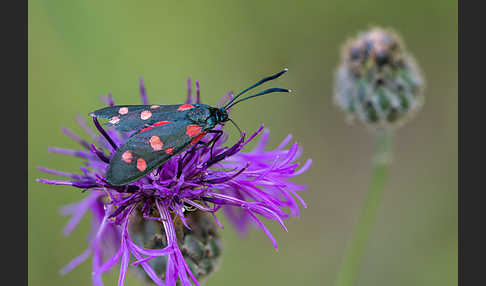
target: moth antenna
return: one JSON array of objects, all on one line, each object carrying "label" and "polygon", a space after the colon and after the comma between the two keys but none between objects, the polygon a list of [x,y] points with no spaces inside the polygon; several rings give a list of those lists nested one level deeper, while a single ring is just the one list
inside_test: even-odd
[{"label": "moth antenna", "polygon": [[257,87],[266,82],[277,78],[281,76],[283,74],[288,71],[288,68],[284,68],[283,70],[275,74],[268,77],[266,77],[260,80],[251,86],[241,92],[228,102],[224,108],[225,110],[229,106],[240,96],[250,90]]},{"label": "moth antenna", "polygon": [[289,89],[277,88],[270,88],[256,94],[246,97],[235,102],[228,106],[223,107],[226,108],[224,109],[230,108],[238,103],[249,99],[255,97],[261,96],[267,94],[277,92],[281,92],[290,93],[293,91]]}]

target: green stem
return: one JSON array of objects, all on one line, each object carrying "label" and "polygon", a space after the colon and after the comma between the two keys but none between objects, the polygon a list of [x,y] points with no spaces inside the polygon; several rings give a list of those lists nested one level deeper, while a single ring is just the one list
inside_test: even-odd
[{"label": "green stem", "polygon": [[362,261],[364,250],[368,242],[370,231],[374,225],[377,211],[382,199],[390,159],[391,147],[391,133],[380,129],[376,135],[376,148],[373,160],[373,172],[370,187],[358,225],[348,250],[345,256],[339,272],[337,278],[336,286],[350,286],[355,284],[357,275]]}]

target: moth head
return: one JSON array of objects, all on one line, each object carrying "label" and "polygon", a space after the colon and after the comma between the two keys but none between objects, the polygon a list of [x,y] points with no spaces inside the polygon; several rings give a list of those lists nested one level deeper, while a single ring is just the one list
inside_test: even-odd
[{"label": "moth head", "polygon": [[227,111],[223,108],[216,108],[214,111],[214,115],[217,121],[223,123],[229,120],[229,117]]}]

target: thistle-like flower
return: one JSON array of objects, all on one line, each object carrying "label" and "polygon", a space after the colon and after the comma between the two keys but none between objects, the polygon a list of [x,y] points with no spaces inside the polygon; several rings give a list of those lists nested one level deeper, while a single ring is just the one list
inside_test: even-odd
[{"label": "thistle-like flower", "polygon": [[[266,233],[276,249],[278,244],[259,218],[275,220],[286,230],[283,220],[299,214],[298,200],[304,208],[306,204],[297,193],[306,187],[293,183],[290,179],[306,171],[312,164],[310,159],[298,170],[299,164],[294,162],[303,152],[295,142],[289,148],[285,148],[293,138],[289,135],[274,151],[265,151],[269,134],[262,126],[247,139],[244,133],[236,143],[229,147],[223,146],[229,137],[225,134],[211,148],[211,144],[194,147],[172,158],[160,167],[136,181],[122,186],[113,186],[106,182],[106,171],[115,146],[119,146],[131,135],[113,130],[104,130],[94,117],[94,123],[100,135],[96,133],[79,117],[78,122],[98,146],[89,143],[64,127],[63,132],[80,144],[85,150],[70,150],[59,148],[49,148],[50,152],[75,156],[85,160],[84,166],[80,166],[81,174],[74,174],[39,167],[44,172],[69,178],[64,180],[37,179],[44,184],[73,186],[88,194],[82,201],[62,207],[62,214],[72,216],[63,232],[66,236],[74,229],[87,211],[92,211],[93,219],[88,248],[60,271],[67,273],[92,255],[92,285],[103,285],[101,275],[120,263],[119,285],[124,285],[127,270],[130,265],[147,280],[159,285],[199,285],[199,281],[214,271],[221,253],[221,242],[217,227],[223,227],[214,213],[221,210],[240,233],[246,232],[250,223],[254,223]],[[251,152],[240,151],[261,132],[261,140]],[[199,86],[196,80],[197,98],[193,98],[189,78],[187,103],[199,102]],[[148,103],[142,79],[140,85],[143,105]],[[102,97],[106,104],[114,105],[111,93],[108,98]],[[209,142],[213,139],[208,135],[202,141]],[[224,97],[231,98],[232,92]]]},{"label": "thistle-like flower", "polygon": [[342,59],[336,74],[334,102],[347,113],[351,119],[357,118],[366,125],[380,128],[391,129],[401,125],[422,106],[423,100],[424,80],[412,56],[408,54],[403,43],[399,37],[391,31],[380,28],[374,28],[362,33],[347,42],[342,49]]}]

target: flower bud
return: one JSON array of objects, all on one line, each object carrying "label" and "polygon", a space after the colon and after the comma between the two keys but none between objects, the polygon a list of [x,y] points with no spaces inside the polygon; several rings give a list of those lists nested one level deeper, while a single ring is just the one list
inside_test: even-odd
[{"label": "flower bud", "polygon": [[334,97],[335,103],[345,111],[351,119],[357,118],[366,125],[378,128],[390,129],[401,125],[422,106],[423,100],[424,81],[415,60],[406,51],[402,40],[392,31],[380,28],[373,28],[368,31],[361,33],[355,38],[349,40],[344,46],[341,53],[342,59],[336,73]]},{"label": "flower bud", "polygon": [[[184,212],[185,217],[188,219],[187,224],[191,229],[186,228],[181,220],[178,216],[174,216],[174,226],[179,247],[187,264],[196,278],[199,282],[203,281],[207,276],[215,272],[221,256],[222,245],[218,232],[218,227],[210,213],[197,210]],[[132,217],[129,227],[130,236],[135,243],[147,249],[164,249],[167,245],[167,240],[163,225],[160,221],[144,219],[139,212],[135,212]],[[167,256],[153,258],[149,262],[150,265],[161,279],[165,280]],[[153,284],[152,280],[140,265],[136,268],[139,276],[147,282]]]}]

